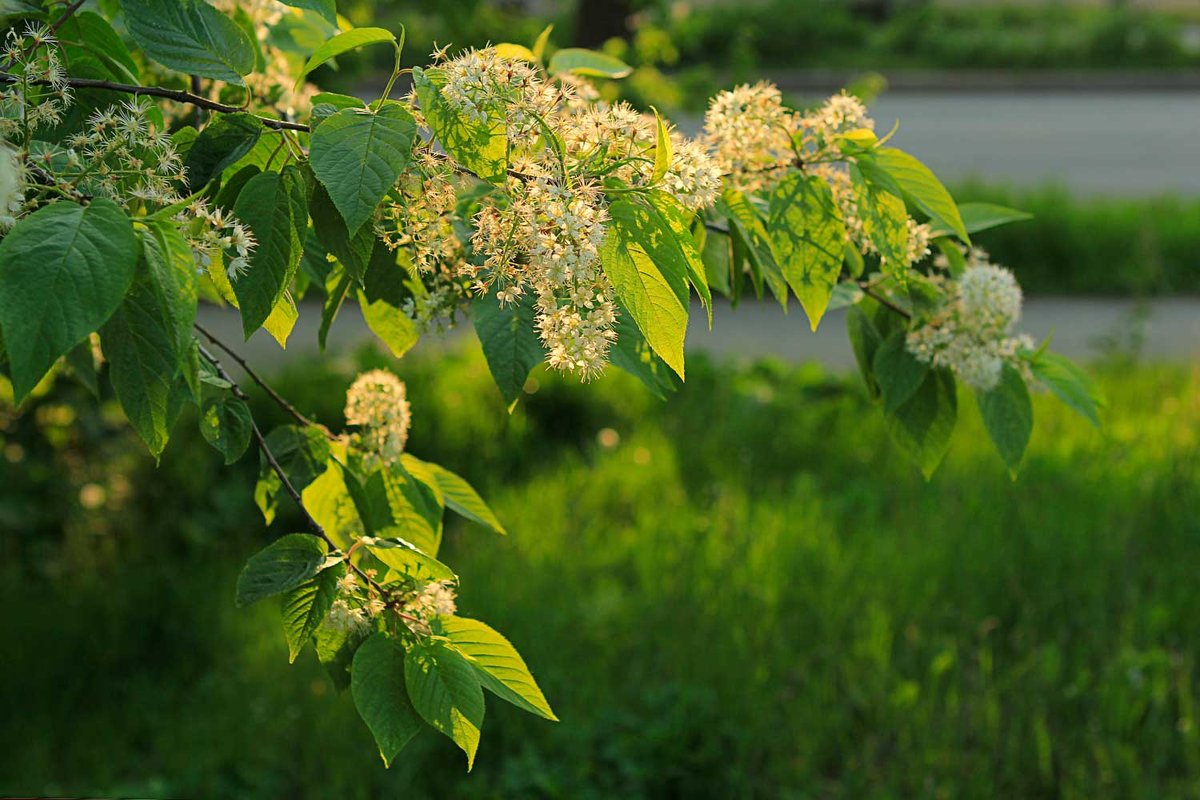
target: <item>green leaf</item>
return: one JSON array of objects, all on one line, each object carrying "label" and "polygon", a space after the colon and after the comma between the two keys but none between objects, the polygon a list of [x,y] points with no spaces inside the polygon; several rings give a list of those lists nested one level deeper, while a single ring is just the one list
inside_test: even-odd
[{"label": "green leaf", "polygon": [[761,284],[764,279],[783,309],[787,311],[787,282],[773,255],[770,237],[759,212],[745,195],[733,189],[725,187],[717,209],[728,218],[731,229],[734,255],[732,266],[734,280],[740,282],[742,274],[742,264],[743,256],[750,264],[756,291],[760,298],[762,294]]},{"label": "green leaf", "polygon": [[351,689],[356,708],[375,738],[386,768],[421,729],[421,722],[408,696],[406,685],[406,653],[401,643],[383,633],[376,633],[361,644],[354,656],[351,674]]},{"label": "green leaf", "polygon": [[59,358],[101,326],[114,313],[134,278],[141,248],[128,217],[114,202],[99,198],[86,207],[65,201],[53,203],[20,220],[0,243],[0,324],[9,357],[15,402],[21,402]]},{"label": "green leaf", "polygon": [[409,112],[397,103],[387,103],[377,112],[353,109],[340,110],[320,124],[312,134],[310,157],[313,170],[344,219],[349,233],[356,234],[373,215],[378,205],[412,161],[412,148],[416,130],[415,120]]},{"label": "green leaf", "polygon": [[883,186],[876,177],[867,177],[865,172],[852,164],[850,171],[857,199],[864,232],[879,253],[886,273],[902,277],[907,270],[906,262],[908,243],[907,211],[903,200]]},{"label": "green leaf", "polygon": [[315,11],[323,18],[333,25],[337,25],[337,19],[336,4],[335,0],[280,0],[286,5],[297,8]]},{"label": "green leaf", "polygon": [[314,577],[326,564],[327,546],[324,541],[313,535],[296,533],[283,536],[250,558],[239,576],[237,583],[236,601],[238,606],[245,606],[267,597],[285,592],[296,587]]},{"label": "green leaf", "polygon": [[362,288],[356,292],[365,320],[370,329],[387,347],[395,358],[403,357],[419,340],[420,334],[415,323],[405,309],[405,302],[412,296],[406,285],[410,272],[397,260],[409,258],[403,250],[391,251],[382,242],[376,241],[362,283]]},{"label": "green leaf", "polygon": [[657,398],[664,401],[679,388],[680,381],[677,375],[653,351],[628,313],[620,307],[615,330],[617,338],[609,352],[610,363],[637,378]]},{"label": "green leaf", "polygon": [[252,419],[250,410],[244,401],[236,397],[229,396],[207,399],[201,409],[199,425],[201,433],[206,441],[224,456],[226,466],[238,461],[249,447],[251,435]]},{"label": "green leaf", "polygon": [[927,480],[933,475],[945,454],[950,442],[957,419],[957,398],[954,377],[947,369],[937,369],[928,371],[924,380],[909,400],[898,407],[895,412],[887,417],[890,433],[898,445],[918,466]]},{"label": "green leaf", "polygon": [[885,413],[892,414],[915,394],[924,381],[929,369],[928,365],[916,359],[909,351],[906,344],[907,333],[902,329],[891,334],[879,347],[873,359],[873,374],[879,385],[883,399]]},{"label": "green leaf", "polygon": [[455,649],[466,656],[476,671],[482,686],[506,701],[528,712],[552,721],[558,721],[523,659],[508,640],[485,623],[471,619],[452,616],[438,618],[437,624],[443,634],[449,638]]},{"label": "green leaf", "polygon": [[318,343],[320,349],[323,353],[326,347],[328,333],[335,318],[343,303],[352,281],[350,277],[339,263],[327,276],[325,287],[326,296],[322,305],[322,316],[318,334]]},{"label": "green leaf", "polygon": [[1097,428],[1101,427],[1100,413],[1105,406],[1105,401],[1091,376],[1067,358],[1050,352],[1041,352],[1029,363],[1034,376],[1065,404],[1089,420]]},{"label": "green leaf", "polygon": [[538,62],[542,60],[552,31],[554,26],[550,23],[541,31],[536,39],[532,48],[532,53]]},{"label": "green leaf", "polygon": [[1010,474],[1015,478],[1031,435],[1033,426],[1033,406],[1025,381],[1018,370],[1010,364],[1005,364],[998,385],[993,389],[985,392],[977,391],[976,398],[986,428],[995,446],[1009,468]]},{"label": "green leaf", "polygon": [[140,71],[128,48],[109,22],[100,15],[91,11],[77,11],[74,15],[60,19],[58,34],[59,41],[67,55],[74,75],[77,59],[72,52],[74,46],[100,60],[117,81],[138,83]]},{"label": "green leaf", "polygon": [[248,35],[232,20],[202,0],[120,0],[129,34],[149,58],[177,72],[244,85],[242,77],[253,71],[255,63],[255,47]]},{"label": "green leaf", "polygon": [[345,563],[341,563],[322,571],[314,578],[305,582],[286,592],[283,598],[283,623],[289,650],[289,663],[294,663],[304,646],[310,641],[329,612],[338,593],[338,580],[346,573]]},{"label": "green leaf", "polygon": [[356,538],[366,535],[367,531],[349,491],[342,467],[335,461],[330,461],[326,471],[310,483],[301,493],[302,501],[306,510],[322,527],[336,546],[344,550],[351,546]]},{"label": "green leaf", "polygon": [[913,156],[895,148],[884,147],[873,151],[872,156],[878,165],[886,170],[916,205],[930,217],[932,223],[948,229],[969,245],[970,238],[959,209],[949,192],[931,170]]},{"label": "green leaf", "polygon": [[551,75],[570,73],[582,76],[618,79],[628,76],[633,68],[621,60],[603,53],[581,48],[564,48],[557,51],[549,62],[548,70]]},{"label": "green leaf", "polygon": [[962,203],[959,208],[966,230],[970,233],[977,233],[1007,224],[1033,219],[1033,215],[1026,212],[998,205],[987,203]]},{"label": "green leaf", "polygon": [[278,343],[280,347],[286,349],[287,342],[298,320],[299,310],[287,289],[277,301],[271,313],[263,323],[263,329]]},{"label": "green leaf", "polygon": [[457,577],[450,568],[416,545],[399,535],[406,532],[405,528],[398,526],[380,531],[380,537],[368,538],[362,540],[371,554],[387,567],[399,573],[410,577],[426,579],[430,581],[445,580],[453,580]]},{"label": "green leaf", "polygon": [[[93,351],[93,345],[90,338],[85,340],[68,352],[64,358],[72,375],[95,399],[99,399],[99,384],[96,361]],[[0,364],[6,359],[0,354]]]},{"label": "green leaf", "polygon": [[319,47],[306,62],[297,80],[296,87],[300,86],[312,71],[333,58],[363,46],[382,43],[397,44],[393,34],[385,29],[374,27],[362,27],[349,30],[335,35]]},{"label": "green leaf", "polygon": [[429,471],[443,495],[446,506],[465,518],[502,535],[507,533],[499,520],[476,491],[466,480],[442,466],[420,460],[410,454],[404,453],[401,458],[406,469],[411,473],[415,473],[419,467]]},{"label": "green leaf", "polygon": [[303,243],[297,229],[298,217],[306,217],[303,180],[295,168],[290,167],[282,173],[262,173],[250,179],[238,197],[233,213],[253,232],[257,245],[252,254],[248,270],[234,282],[233,288],[239,303],[246,339],[261,326],[275,309],[298,269]]},{"label": "green leaf", "polygon": [[696,290],[707,314],[709,328],[712,328],[712,295],[700,245],[697,241],[691,225],[695,215],[684,207],[670,194],[656,189],[647,193],[647,197],[654,212],[658,214],[672,233],[686,264],[688,281]]},{"label": "green leaf", "polygon": [[464,656],[447,646],[435,641],[425,643],[415,643],[405,658],[405,683],[413,706],[421,717],[435,729],[454,741],[468,756],[468,770],[473,766],[485,710],[483,694],[477,672]]},{"label": "green leaf", "polygon": [[673,157],[673,149],[669,131],[666,124],[657,110],[653,108],[656,122],[656,144],[654,162],[650,183],[656,184],[665,177],[670,168]]},{"label": "green leaf", "polygon": [[504,108],[485,109],[489,115],[483,123],[464,116],[442,96],[441,90],[446,78],[439,68],[425,70],[413,68],[413,80],[421,111],[427,123],[446,152],[481,179],[493,183],[501,184],[507,179],[508,159],[508,148]]},{"label": "green leaf", "polygon": [[775,259],[790,287],[800,301],[815,331],[826,310],[840,274],[845,252],[845,229],[839,209],[828,184],[821,177],[791,173],[780,182],[771,195],[767,227]]},{"label": "green leaf", "polygon": [[315,233],[321,245],[338,260],[349,276],[361,281],[365,275],[376,245],[376,238],[372,227],[364,225],[355,235],[351,236],[344,220],[323,185],[318,181],[315,185],[309,208]]},{"label": "green leaf", "polygon": [[186,160],[187,179],[192,191],[198,191],[251,151],[257,143],[264,130],[262,123],[252,113],[218,114],[215,119],[201,131],[188,152]]},{"label": "green leaf", "polygon": [[[290,425],[276,428],[266,436],[266,441],[277,462],[289,479],[296,491],[301,492],[324,473],[332,456],[330,442],[323,432],[315,428]],[[263,456],[260,461],[260,476],[255,495],[255,499],[268,525],[273,520],[276,497],[283,484]]]},{"label": "green leaf", "polygon": [[684,375],[684,345],[688,315],[687,264],[672,231],[644,206],[627,200],[611,202],[609,228],[601,250],[601,261],[621,303],[635,321],[653,350],[683,379]]},{"label": "green leaf", "polygon": [[534,301],[531,296],[525,296],[501,308],[494,292],[475,299],[472,306],[472,320],[490,371],[511,411],[519,398],[531,370],[544,360],[545,354],[536,330]]}]

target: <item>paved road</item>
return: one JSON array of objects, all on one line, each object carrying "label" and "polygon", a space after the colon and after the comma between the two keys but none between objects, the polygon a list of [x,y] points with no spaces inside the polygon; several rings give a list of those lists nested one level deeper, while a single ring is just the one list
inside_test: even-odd
[{"label": "paved road", "polygon": [[1173,191],[1200,195],[1200,92],[1049,93],[892,93],[883,95],[871,109],[879,127],[886,131],[897,118],[901,124],[895,143],[917,155],[946,180],[975,176],[1026,186],[1052,181],[1082,192],[1115,195],[1143,195]]},{"label": "paved road", "polygon": [[[1054,332],[1054,350],[1085,362],[1104,353],[1104,339],[1128,344],[1131,334],[1141,331],[1143,338],[1142,354],[1147,360],[1200,364],[1200,299],[1163,299],[1141,306],[1131,301],[1103,300],[1035,299],[1027,301],[1021,330],[1040,338]],[[715,310],[714,331],[708,331],[700,308],[693,309],[688,337],[689,352],[706,352],[722,358],[747,359],[771,355],[793,363],[816,362],[836,371],[853,367],[853,356],[846,337],[843,311],[829,314],[816,333],[811,332],[798,306],[785,316],[776,304],[760,303],[731,308],[726,305]],[[284,352],[262,330],[243,346],[237,312],[202,306],[200,323],[233,345],[253,363],[267,370],[311,356],[316,350],[316,335],[320,316],[319,307],[304,308],[288,349]],[[345,352],[374,340],[355,307],[347,306],[332,327],[329,343],[331,353]],[[472,337],[469,324],[444,337],[426,337],[418,347],[425,349],[441,347]]]}]

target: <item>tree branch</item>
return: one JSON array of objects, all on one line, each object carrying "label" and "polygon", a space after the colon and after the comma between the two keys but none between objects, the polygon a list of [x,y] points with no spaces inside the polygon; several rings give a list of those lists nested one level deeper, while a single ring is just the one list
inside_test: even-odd
[{"label": "tree branch", "polygon": [[56,20],[50,27],[51,33],[56,33],[68,19],[72,17],[79,8],[83,5],[86,0],[77,0],[65,9],[63,15]]},{"label": "tree branch", "polygon": [[305,426],[313,426],[325,432],[327,436],[333,437],[325,427],[305,416],[277,392],[249,366],[248,362],[197,322],[193,326],[214,345],[230,356],[247,375],[277,404],[296,421]]},{"label": "tree branch", "polygon": [[877,302],[905,318],[911,320],[912,314],[885,297],[874,291],[872,284],[861,280],[858,284],[860,290],[867,296],[873,299]]},{"label": "tree branch", "polygon": [[[140,96],[157,97],[193,105],[206,110],[222,113],[243,113],[245,109],[217,102],[191,92],[157,87],[148,87],[97,79],[70,77],[65,80],[69,87],[77,89],[95,89]],[[311,129],[307,124],[254,115],[263,125],[274,130],[291,130],[307,132]],[[18,82],[18,77],[6,72],[0,74],[0,83],[6,84]],[[33,80],[30,84],[41,85],[50,85],[48,80]]]}]

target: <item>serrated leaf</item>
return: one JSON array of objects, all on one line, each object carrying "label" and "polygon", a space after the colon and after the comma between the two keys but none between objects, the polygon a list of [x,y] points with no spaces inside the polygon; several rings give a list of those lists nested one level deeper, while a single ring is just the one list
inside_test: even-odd
[{"label": "serrated leaf", "polygon": [[[329,439],[317,428],[288,425],[273,429],[266,437],[266,441],[277,462],[297,491],[301,492],[325,472],[332,455]],[[268,525],[273,521],[277,495],[282,488],[282,482],[263,456],[260,461],[260,475],[255,494],[255,499]]]},{"label": "serrated leaf", "polygon": [[249,36],[231,19],[201,0],[120,0],[129,34],[148,57],[173,70],[183,73],[244,85],[243,76],[253,71],[255,64],[255,47]]},{"label": "serrated leaf", "polygon": [[918,207],[930,217],[932,223],[947,228],[953,232],[966,244],[970,244],[969,235],[958,207],[950,194],[932,171],[912,155],[895,148],[883,147],[872,152],[872,157],[880,167],[886,170]]},{"label": "serrated leaf", "polygon": [[427,643],[417,643],[408,652],[405,659],[405,682],[412,705],[423,719],[435,729],[455,742],[467,754],[469,771],[472,766],[478,745],[485,710],[483,694],[476,671],[464,656],[447,646],[435,641]]},{"label": "serrated leaf", "polygon": [[312,135],[310,157],[313,170],[344,219],[349,233],[356,234],[373,215],[377,206],[412,161],[412,147],[417,128],[415,120],[409,112],[397,103],[387,103],[377,112],[354,109],[345,109],[334,114],[319,125]]},{"label": "serrated leaf", "polygon": [[256,243],[248,269],[232,284],[242,317],[244,333],[247,339],[265,322],[275,309],[297,271],[302,250],[302,241],[297,229],[298,215],[308,219],[302,179],[296,169],[290,167],[282,173],[267,172],[256,175],[248,181],[238,197],[233,213],[253,232]]},{"label": "serrated leaf", "polygon": [[188,184],[193,191],[198,191],[228,168],[237,162],[253,149],[265,129],[262,124],[254,115],[245,113],[219,115],[199,133],[189,150],[185,161]]},{"label": "serrated leaf", "polygon": [[628,76],[632,71],[632,67],[619,59],[596,51],[580,48],[564,48],[557,51],[550,60],[548,70],[551,75],[567,73],[584,76],[617,79]]},{"label": "serrated leaf", "polygon": [[349,276],[361,282],[366,272],[376,245],[376,238],[372,227],[364,225],[355,235],[351,236],[345,222],[324,186],[318,181],[315,185],[309,208],[314,230],[321,245],[338,260]]},{"label": "serrated leaf", "polygon": [[521,395],[526,381],[532,369],[544,360],[545,354],[535,327],[535,310],[532,296],[525,296],[501,308],[494,292],[475,299],[472,306],[472,321],[493,379],[511,410]]},{"label": "serrated leaf", "polygon": [[1012,475],[1016,476],[1031,435],[1033,426],[1033,406],[1025,381],[1018,370],[1010,364],[1004,364],[999,384],[989,391],[975,391],[980,412],[989,435]]},{"label": "serrated leaf", "polygon": [[406,686],[406,653],[401,643],[383,633],[376,633],[362,643],[355,654],[351,671],[351,691],[358,712],[374,736],[384,763],[387,768],[403,748],[421,729],[421,721],[409,698]]},{"label": "serrated leaf", "polygon": [[668,128],[657,109],[653,109],[656,122],[656,142],[654,162],[650,183],[657,184],[669,171],[673,157],[673,149]]},{"label": "serrated leaf", "polygon": [[857,167],[852,165],[850,171],[863,225],[863,230],[879,254],[886,273],[902,277],[907,272],[908,224],[907,211],[903,200],[883,186],[879,181],[868,177]]},{"label": "serrated leaf", "polygon": [[244,401],[236,397],[228,396],[207,399],[201,409],[199,425],[203,438],[219,452],[223,455],[226,465],[230,465],[239,460],[249,447],[253,423],[250,410]]},{"label": "serrated leaf", "polygon": [[304,646],[310,641],[329,612],[338,593],[338,581],[345,573],[346,568],[344,562],[319,572],[316,577],[301,584],[285,593],[282,608],[283,623],[289,650],[289,663],[294,663]]},{"label": "serrated leaf", "polygon": [[379,530],[379,536],[363,540],[368,551],[383,564],[401,574],[429,581],[454,580],[456,576],[449,567],[402,536],[409,531],[401,526]]},{"label": "serrated leaf", "polygon": [[601,262],[620,302],[634,320],[652,348],[680,377],[684,377],[684,340],[686,335],[688,314],[687,265],[671,230],[643,205],[624,200],[611,202],[608,229],[601,251]]},{"label": "serrated leaf", "polygon": [[245,606],[261,599],[288,591],[313,578],[326,564],[327,546],[324,541],[313,535],[296,533],[283,536],[257,553],[248,560],[237,581],[236,601],[238,606]]},{"label": "serrated leaf", "polygon": [[8,354],[15,402],[21,402],[60,357],[105,323],[118,307],[134,278],[141,250],[128,216],[113,202],[99,198],[86,207],[65,201],[53,203],[20,220],[0,243],[0,323]]},{"label": "serrated leaf", "polygon": [[693,233],[692,222],[696,216],[683,206],[670,194],[657,190],[652,190],[646,194],[651,207],[661,218],[674,235],[676,243],[687,267],[688,282],[695,288],[707,315],[709,328],[712,328],[712,295],[700,245]]},{"label": "serrated leaf", "polygon": [[501,184],[507,179],[508,148],[504,108],[486,109],[487,117],[482,123],[467,117],[445,99],[440,91],[446,79],[440,69],[413,69],[413,81],[422,114],[445,151],[484,181]]},{"label": "serrated leaf", "polygon": [[441,491],[446,506],[465,518],[502,535],[506,533],[502,524],[475,489],[466,480],[442,466],[420,460],[410,454],[404,453],[401,458],[406,469],[413,474],[417,468],[427,469]]},{"label": "serrated leaf", "polygon": [[438,618],[437,624],[443,634],[449,638],[455,648],[465,655],[476,670],[482,686],[506,701],[528,712],[552,721],[558,721],[522,657],[508,640],[485,623],[464,617],[451,616]]},{"label": "serrated leaf", "polygon": [[339,33],[317,48],[305,64],[297,80],[296,87],[302,85],[306,77],[315,69],[330,60],[360,47],[383,43],[396,44],[395,36],[385,29],[374,27],[362,27]]},{"label": "serrated leaf", "polygon": [[845,252],[845,226],[829,185],[821,177],[792,173],[779,182],[771,195],[769,216],[767,225],[773,254],[788,284],[801,303],[815,332],[826,310],[840,274]]},{"label": "serrated leaf", "polygon": [[771,242],[761,215],[745,195],[727,186],[723,191],[717,209],[726,216],[731,227],[733,296],[737,298],[743,273],[742,266],[743,261],[749,262],[757,296],[762,297],[762,284],[764,280],[785,311],[787,310],[788,287],[784,276],[772,253]]}]

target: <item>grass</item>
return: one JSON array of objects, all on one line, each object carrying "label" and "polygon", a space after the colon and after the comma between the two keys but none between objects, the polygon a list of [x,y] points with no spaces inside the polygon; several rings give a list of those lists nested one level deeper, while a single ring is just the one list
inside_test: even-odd
[{"label": "grass", "polygon": [[[18,529],[7,531],[1,593],[5,655],[0,661],[0,789],[21,792],[264,797],[551,797],[1040,798],[1195,797],[1200,774],[1196,721],[1200,613],[1200,371],[1181,368],[1116,366],[1100,374],[1113,406],[1103,434],[1039,396],[1037,432],[1023,473],[1014,483],[986,445],[972,403],[963,402],[962,428],[941,471],[926,484],[895,450],[855,381],[769,364],[736,369],[692,361],[686,390],[664,406],[619,376],[583,388],[544,376],[517,414],[508,418],[477,356],[404,364],[416,417],[411,449],[466,473],[485,490],[512,533],[503,540],[462,525],[449,530],[447,558],[463,575],[462,612],[487,620],[512,637],[534,669],[563,722],[550,725],[492,701],[474,773],[447,741],[423,733],[397,766],[385,773],[348,698],[336,696],[310,654],[288,667],[276,607],[232,608],[232,585],[239,564],[262,540],[245,484],[211,495],[212,458],[195,437],[184,433],[155,474],[142,459],[125,466],[132,487],[123,507],[45,574],[44,557]],[[282,382],[303,408],[334,420],[353,365],[344,360],[329,374],[293,374]],[[28,422],[10,423],[4,437],[38,453]]]}]

